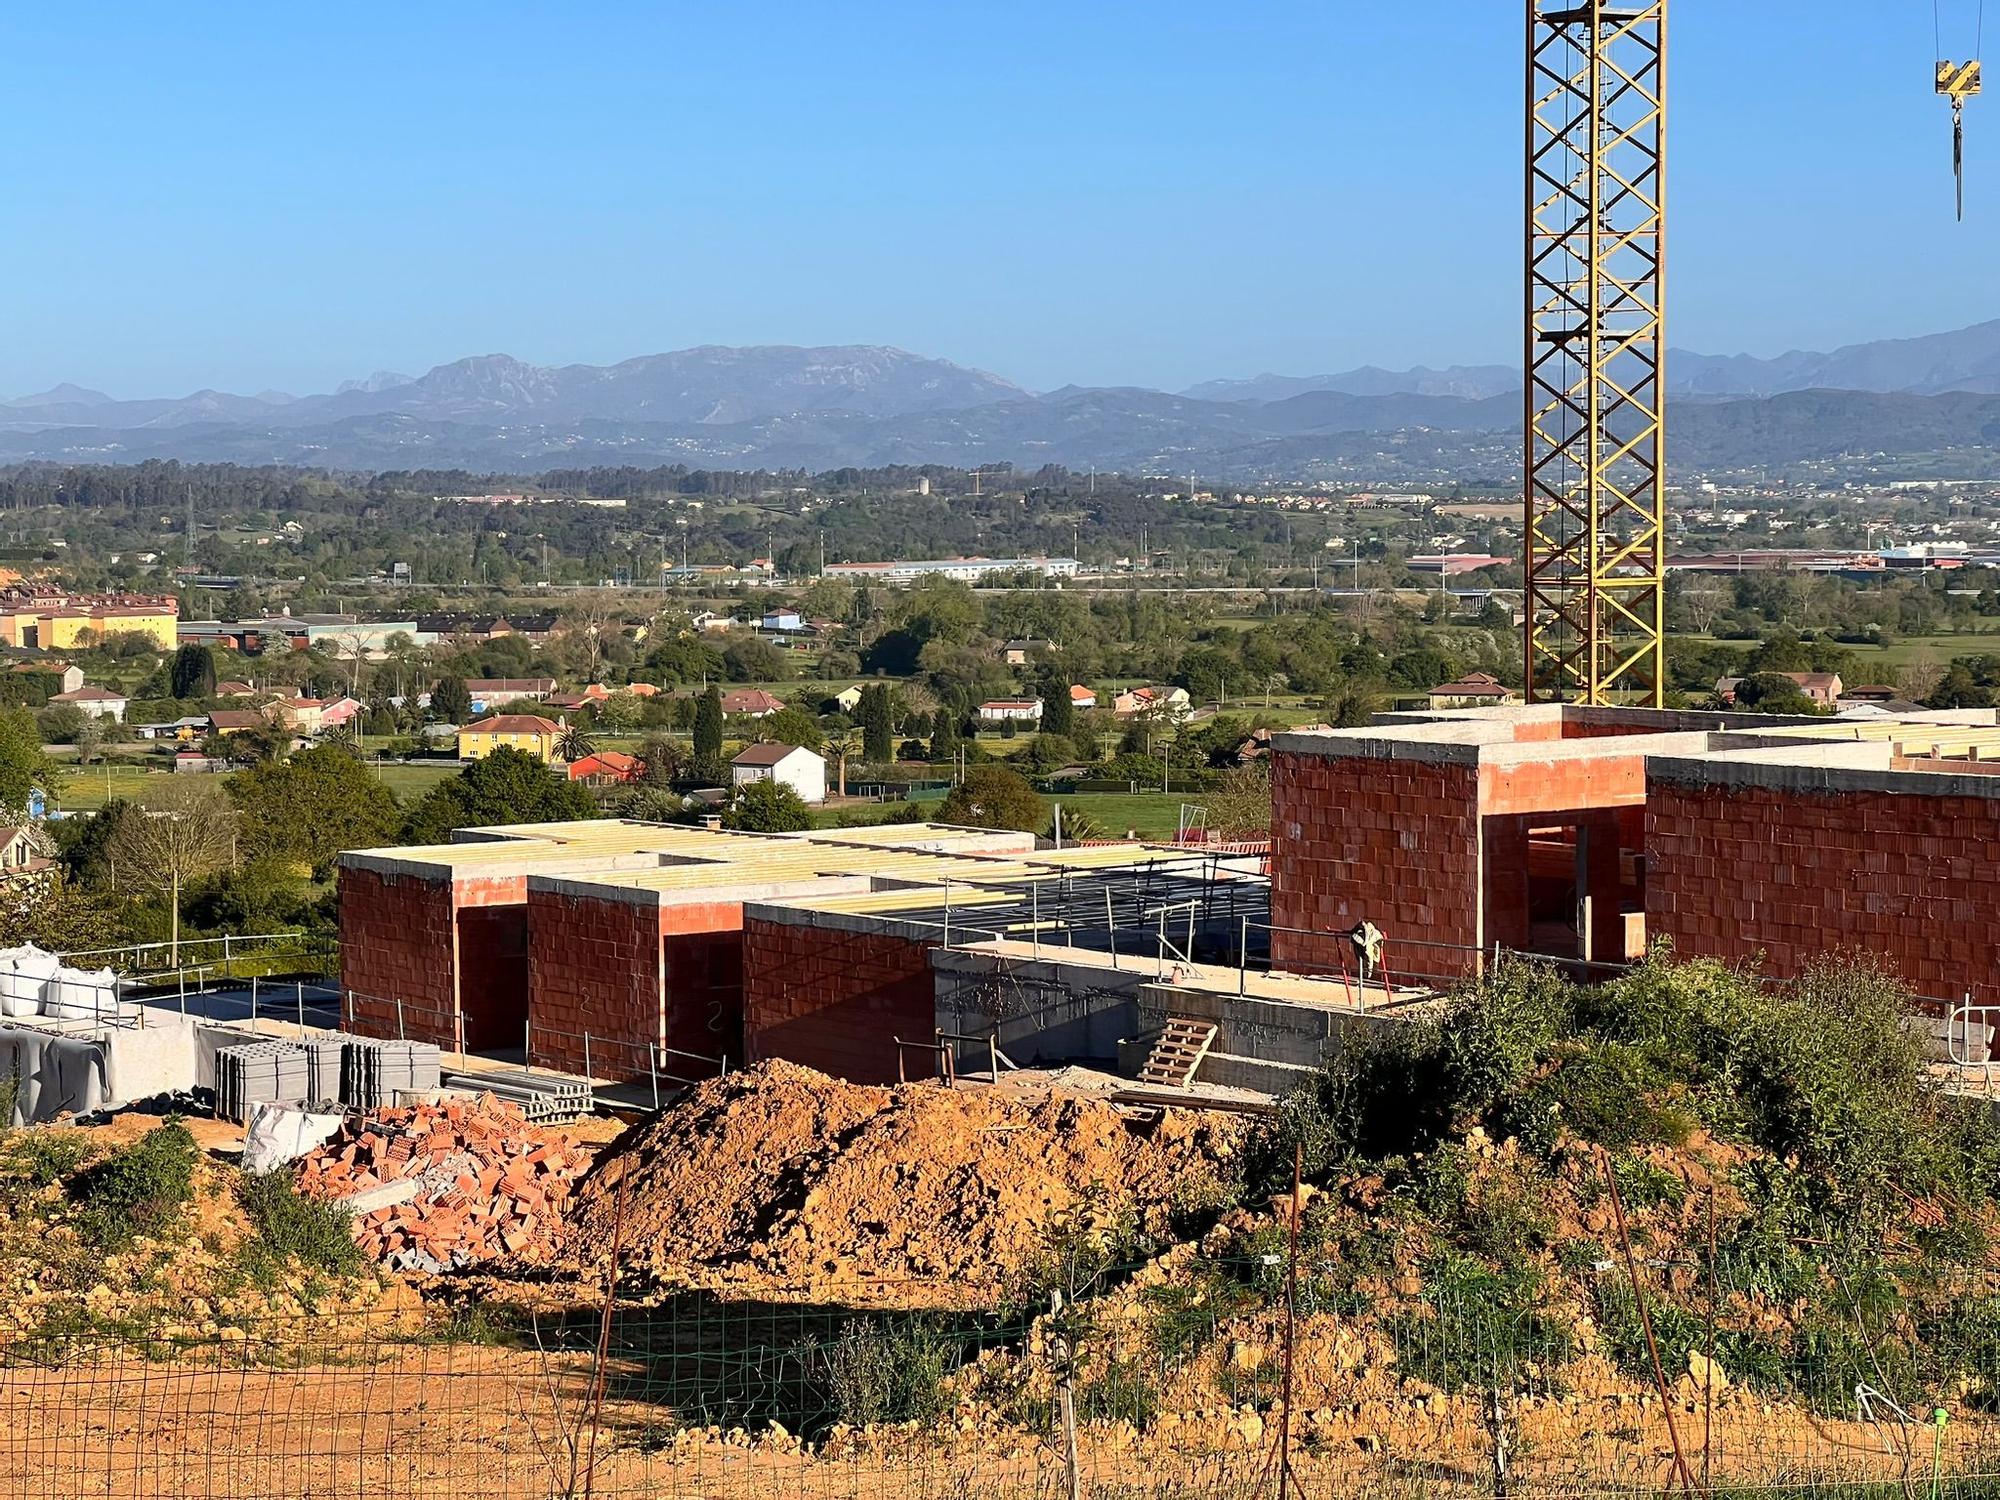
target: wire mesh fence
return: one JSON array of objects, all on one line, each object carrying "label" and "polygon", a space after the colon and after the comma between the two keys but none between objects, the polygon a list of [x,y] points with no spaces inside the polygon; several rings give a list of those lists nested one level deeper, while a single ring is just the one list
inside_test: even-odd
[{"label": "wire mesh fence", "polygon": [[877,1281],[822,1288],[817,1306],[669,1293],[592,1302],[587,1285],[554,1310],[498,1312],[472,1292],[449,1318],[390,1300],[375,1315],[234,1317],[184,1312],[149,1324],[100,1317],[52,1323],[0,1350],[0,1493],[24,1496],[426,1497],[587,1495],[758,1496],[1628,1496],[1665,1494],[2000,1495],[2000,1331],[1966,1287],[1939,1290],[1968,1311],[1961,1342],[1866,1309],[1867,1287],[1817,1321],[1779,1303],[1785,1289],[1726,1255],[1685,1264],[1608,1257],[1567,1282],[1582,1306],[1524,1299],[1493,1272],[1433,1265],[1402,1289],[1322,1247],[1296,1243],[1270,1253],[1177,1259],[1097,1273],[1068,1299],[1044,1286],[1013,1312],[885,1311],[915,1289]]}]

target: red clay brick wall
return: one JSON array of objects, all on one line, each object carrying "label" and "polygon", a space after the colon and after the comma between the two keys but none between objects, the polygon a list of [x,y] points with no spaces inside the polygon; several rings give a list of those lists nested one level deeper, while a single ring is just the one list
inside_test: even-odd
[{"label": "red clay brick wall", "polygon": [[[1442,951],[1417,946],[1421,941],[1477,948],[1480,942],[1480,824],[1478,779],[1473,766],[1279,752],[1273,755],[1274,839],[1272,862],[1272,924],[1277,927],[1340,935],[1365,916],[1387,935],[1386,965],[1392,970],[1434,967]],[[1274,965],[1330,969],[1346,955],[1345,941],[1277,931],[1271,935]]]},{"label": "red clay brick wall", "polygon": [[455,1047],[452,950],[454,913],[450,885],[364,869],[343,868],[338,876],[342,989],[353,993],[346,1002],[349,1028],[362,1035],[389,1038],[398,1036],[397,999],[404,1001],[402,1027],[410,1038]]},{"label": "red clay brick wall", "polygon": [[580,1073],[586,1068],[585,1034],[590,1035],[588,1066],[594,1076],[629,1080],[649,1077],[648,1045],[661,1039],[659,910],[655,904],[587,898],[533,889],[528,894],[530,1027],[530,1061],[538,1066]]},{"label": "red clay brick wall", "polygon": [[[929,962],[930,943],[893,936],[751,919],[746,920],[744,934],[744,1021],[748,1059],[785,1058],[856,1082],[894,1082],[898,1074],[894,1037],[929,1040],[936,1030],[934,984]],[[928,1057],[913,1050],[909,1055],[912,1076],[928,1076]]]},{"label": "red clay brick wall", "polygon": [[1817,958],[1842,949],[1860,949],[1882,956],[1922,995],[1948,1000],[1970,990],[1983,1002],[1999,1001],[1991,936],[2000,925],[2000,801],[1985,798],[1856,792],[1816,795],[1762,788],[1705,787],[1655,780],[1648,801],[1647,921],[1649,937],[1668,936],[1679,954],[1738,961],[1763,953],[1767,973],[1795,976]]}]

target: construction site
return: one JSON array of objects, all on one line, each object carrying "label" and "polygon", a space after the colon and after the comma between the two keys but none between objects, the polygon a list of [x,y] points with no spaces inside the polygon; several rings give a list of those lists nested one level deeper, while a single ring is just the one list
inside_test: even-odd
[{"label": "construction site", "polygon": [[[201,1007],[39,950],[10,950],[0,980],[16,1082],[0,1163],[0,1489],[29,1497],[539,1495],[1128,1497],[1991,1496],[2000,1485],[2000,1122],[1991,1056],[2000,1001],[2000,710],[1786,716],[1666,708],[1665,3],[1527,3],[1523,706],[1374,715],[1364,726],[1271,735],[1269,837],[1235,844],[1089,842],[927,822],[769,834],[614,818],[459,829],[444,844],[348,850],[338,858],[339,960],[323,999]],[[1939,62],[1962,165],[1962,117],[1979,65]]]}]

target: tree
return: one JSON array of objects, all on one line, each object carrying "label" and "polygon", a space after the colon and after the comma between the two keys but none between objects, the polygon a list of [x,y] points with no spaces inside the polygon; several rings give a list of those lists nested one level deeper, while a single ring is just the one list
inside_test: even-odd
[{"label": "tree", "polygon": [[951,791],[940,808],[940,821],[965,826],[1034,832],[1043,826],[1046,817],[1043,800],[1026,780],[1013,771],[997,766],[984,766],[969,771],[963,782]]},{"label": "tree", "polygon": [[592,755],[596,748],[589,733],[579,722],[567,721],[555,743],[555,751],[558,757],[567,762],[574,763]]},{"label": "tree", "polygon": [[644,700],[630,691],[621,690],[612,694],[596,706],[594,713],[597,722],[614,735],[628,735],[641,725],[645,708]]},{"label": "tree", "polygon": [[412,808],[404,830],[406,843],[439,843],[460,828],[535,822],[558,822],[593,818],[599,814],[590,793],[527,752],[503,746],[433,788]]},{"label": "tree", "polygon": [[757,730],[760,739],[806,748],[818,753],[825,742],[825,737],[814,718],[800,709],[788,707],[759,720]]},{"label": "tree", "polygon": [[846,778],[848,761],[855,753],[859,745],[859,737],[852,728],[842,728],[826,739],[826,750],[834,756],[837,769],[837,795],[844,799],[846,795]]},{"label": "tree", "polygon": [[442,723],[464,725],[472,716],[472,703],[465,679],[452,674],[442,679],[433,687],[430,697],[430,711]]},{"label": "tree", "polygon": [[647,787],[658,789],[668,787],[681,776],[683,756],[678,742],[665,735],[652,735],[643,742],[638,753],[638,778]]},{"label": "tree", "polygon": [[182,896],[190,884],[235,864],[238,815],[220,784],[205,777],[174,775],[160,778],[137,797],[139,815],[121,820],[112,850],[121,886],[155,889],[168,896],[172,923],[170,961],[177,966]]},{"label": "tree", "polygon": [[0,889],[0,945],[11,946],[30,943],[58,953],[77,953],[110,948],[135,936],[127,922],[132,903],[105,894],[88,892],[57,873],[43,880]]},{"label": "tree", "polygon": [[723,741],[723,713],[720,689],[712,685],[699,698],[693,728],[693,749],[696,760],[711,761],[720,760]]},{"label": "tree", "polygon": [[205,699],[214,697],[217,678],[214,655],[207,645],[191,643],[179,647],[172,659],[170,670],[171,693],[177,700]]},{"label": "tree", "polygon": [[1067,736],[1073,732],[1075,725],[1075,708],[1070,692],[1070,685],[1060,677],[1050,677],[1042,683],[1039,690],[1043,703],[1043,715],[1039,726],[1043,733]]},{"label": "tree", "polygon": [[24,707],[0,711],[0,808],[19,811],[28,805],[32,791],[38,789],[51,796],[61,787],[61,770],[45,752],[34,715]]},{"label": "tree", "polygon": [[887,762],[893,758],[893,726],[888,687],[881,685],[863,687],[857,713],[862,731],[864,758],[872,762]]},{"label": "tree", "polygon": [[813,825],[810,809],[791,786],[772,780],[760,780],[744,786],[723,815],[723,825],[730,829],[765,833],[802,832]]},{"label": "tree", "polygon": [[1268,767],[1260,761],[1229,772],[1218,789],[1206,799],[1207,827],[1219,837],[1231,841],[1268,837],[1272,827],[1272,791]]},{"label": "tree", "polygon": [[1819,714],[1821,710],[1792,678],[1779,672],[1767,671],[1754,673],[1741,679],[1734,690],[1735,708],[1750,712],[1773,715],[1806,716]]},{"label": "tree", "polygon": [[955,717],[949,709],[941,709],[934,715],[930,746],[930,758],[935,763],[943,763],[955,760],[960,746]]},{"label": "tree", "polygon": [[260,765],[232,778],[228,787],[241,815],[241,844],[246,857],[280,859],[325,871],[343,850],[381,846],[393,840],[401,815],[394,797],[352,752],[333,745],[320,745],[285,760]]}]

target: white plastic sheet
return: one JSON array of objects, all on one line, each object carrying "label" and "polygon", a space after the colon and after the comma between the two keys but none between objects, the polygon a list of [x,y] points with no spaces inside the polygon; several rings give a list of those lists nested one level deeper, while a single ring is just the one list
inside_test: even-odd
[{"label": "white plastic sheet", "polygon": [[243,1170],[252,1174],[264,1174],[296,1160],[332,1136],[341,1126],[344,1117],[339,1114],[316,1114],[291,1106],[273,1103],[260,1103],[254,1107],[247,1125],[242,1161]]}]

